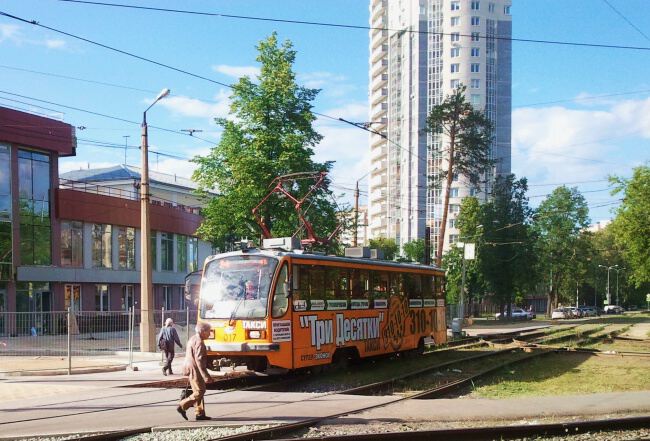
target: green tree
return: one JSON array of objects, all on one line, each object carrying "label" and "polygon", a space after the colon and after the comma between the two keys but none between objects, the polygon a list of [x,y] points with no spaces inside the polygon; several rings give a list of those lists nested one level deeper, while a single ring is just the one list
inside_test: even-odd
[{"label": "green tree", "polygon": [[397,254],[399,248],[395,240],[396,239],[382,237],[375,239],[369,239],[369,247],[371,248],[378,249],[383,251],[385,260],[394,260]]},{"label": "green tree", "polygon": [[535,284],[534,270],[535,264],[534,235],[530,227],[533,211],[528,205],[527,190],[527,182],[525,178],[515,180],[514,174],[503,177],[498,177],[494,186],[491,200],[482,206],[483,239],[480,252],[479,268],[488,290],[492,292],[495,300],[499,302],[501,314],[507,307],[507,316],[511,314],[510,306],[523,296],[523,294]]},{"label": "green tree", "polygon": [[[261,65],[256,84],[248,77],[243,77],[233,86],[229,118],[217,118],[216,123],[224,129],[219,144],[213,148],[207,156],[194,158],[198,166],[193,177],[209,200],[204,210],[204,221],[198,231],[201,237],[223,247],[228,237],[258,237],[259,231],[251,211],[267,193],[271,182],[278,176],[294,173],[328,171],[332,163],[317,163],[312,160],[314,146],[323,138],[312,126],[315,119],[311,105],[319,91],[297,85],[293,69],[296,53],[288,40],[279,46],[275,32],[270,37],[259,43],[257,60]],[[292,235],[299,229],[299,220],[290,201],[276,194],[271,197],[259,212],[275,236]],[[315,194],[310,200],[309,218],[319,235],[326,235],[333,230],[336,220],[334,207],[328,198],[329,192],[326,185],[325,191]],[[292,193],[299,197],[305,194],[314,182],[310,180],[298,180],[291,188]],[[217,196],[209,197],[207,191],[216,191]]]},{"label": "green tree", "polygon": [[616,212],[616,216],[612,224],[615,241],[622,249],[625,259],[629,264],[629,276],[632,283],[637,287],[645,283],[650,283],[650,169],[648,165],[636,167],[633,172],[632,178],[626,179],[619,177],[611,177],[610,182],[615,186],[613,194],[623,194],[622,201]]},{"label": "green tree", "polygon": [[427,118],[427,131],[441,138],[434,152],[434,156],[442,158],[446,167],[440,167],[438,173],[430,178],[434,186],[443,189],[443,216],[441,222],[439,238],[436,253],[436,262],[440,267],[442,260],[442,252],[444,245],[451,185],[454,175],[461,176],[468,180],[471,185],[477,186],[494,164],[489,155],[492,138],[492,123],[482,111],[475,110],[465,99],[466,86],[458,88],[439,105],[433,107]]},{"label": "green tree", "polygon": [[534,228],[537,235],[536,249],[539,258],[538,273],[541,279],[548,281],[548,289],[547,311],[553,309],[562,298],[569,301],[574,298],[575,283],[579,282],[576,276],[580,276],[576,270],[576,266],[585,260],[580,257],[584,243],[581,239],[581,233],[589,225],[588,207],[584,198],[577,189],[559,186],[539,205],[534,218]]},{"label": "green tree", "polygon": [[424,263],[425,251],[425,243],[424,239],[418,239],[405,243],[403,247],[403,252],[405,257],[407,261]]}]

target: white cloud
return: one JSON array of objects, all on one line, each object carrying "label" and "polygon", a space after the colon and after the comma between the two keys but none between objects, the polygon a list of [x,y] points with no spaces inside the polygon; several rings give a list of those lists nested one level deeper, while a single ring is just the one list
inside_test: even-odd
[{"label": "white cloud", "polygon": [[61,49],[65,47],[66,43],[64,40],[56,39],[46,39],[45,42],[45,46],[51,49]]},{"label": "white cloud", "polygon": [[0,23],[0,43],[7,41],[11,41],[18,44],[21,40],[20,33],[20,26],[12,24]]},{"label": "white cloud", "polygon": [[333,117],[342,118],[352,122],[362,122],[367,121],[369,113],[368,106],[367,102],[352,102],[336,108],[329,109],[325,114]]},{"label": "white cloud", "polygon": [[297,81],[306,87],[311,88],[315,88],[319,89],[324,87],[333,83],[340,83],[346,80],[345,76],[328,72],[322,71],[318,71],[316,72],[297,74]]},{"label": "white cloud", "polygon": [[244,76],[248,76],[252,78],[257,76],[260,72],[259,67],[253,66],[239,66],[225,65],[216,65],[212,66],[212,69],[217,72],[237,79]]},{"label": "white cloud", "polygon": [[215,117],[225,117],[229,111],[229,96],[226,91],[222,90],[215,96],[215,101],[209,102],[193,98],[182,96],[177,96],[173,95],[159,102],[159,104],[167,108],[175,114],[189,117],[204,118],[211,119]]},{"label": "white cloud", "polygon": [[578,110],[557,106],[542,108],[521,108],[513,111],[512,153],[513,172],[519,176],[525,176],[536,182],[559,182],[587,180],[605,176],[612,173],[627,172],[635,159],[634,154],[623,154],[625,138],[635,137],[650,138],[650,119],[643,117],[650,112],[650,98],[643,100],[632,100],[622,101],[599,110]]}]

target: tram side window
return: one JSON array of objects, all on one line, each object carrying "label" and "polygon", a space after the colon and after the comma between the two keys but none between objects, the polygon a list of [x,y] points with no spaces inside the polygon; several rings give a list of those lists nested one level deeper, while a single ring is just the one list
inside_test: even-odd
[{"label": "tram side window", "polygon": [[350,298],[351,285],[350,272],[349,270],[342,268],[338,270],[339,283],[338,281],[338,289],[336,292],[336,298],[342,300],[349,300]]},{"label": "tram side window", "polygon": [[436,298],[444,298],[444,280],[442,277],[438,276],[434,276],[434,293]]},{"label": "tram side window", "polygon": [[398,295],[400,296],[404,296],[404,292],[403,281],[402,275],[398,273],[390,273],[390,279],[389,292],[390,296],[394,296]]},{"label": "tram side window", "polygon": [[309,300],[321,300],[326,298],[325,272],[325,268],[318,266],[313,266],[309,268]]},{"label": "tram side window", "polygon": [[369,299],[370,276],[369,271],[365,270],[355,270],[357,269],[351,271],[351,277],[350,275],[351,285],[351,294],[353,299]]},{"label": "tram side window", "polygon": [[410,299],[422,299],[422,287],[420,277],[420,275],[406,273],[402,275],[402,279],[403,293]]},{"label": "tram side window", "polygon": [[389,277],[387,272],[372,271],[371,273],[372,281],[372,295],[373,299],[384,299],[388,298]]},{"label": "tram side window", "polygon": [[345,274],[340,274],[340,270],[338,268],[326,267],[325,272],[325,299],[328,300],[342,299],[346,298],[342,296],[341,291],[342,275],[344,278]]},{"label": "tram side window", "polygon": [[426,299],[430,299],[435,297],[433,289],[433,286],[434,276],[424,275],[423,276],[419,276],[421,277],[421,281],[423,297]]},{"label": "tram side window", "polygon": [[272,317],[277,318],[282,317],[286,312],[288,308],[289,285],[287,265],[285,264],[280,272],[278,276],[273,299],[272,310]]}]

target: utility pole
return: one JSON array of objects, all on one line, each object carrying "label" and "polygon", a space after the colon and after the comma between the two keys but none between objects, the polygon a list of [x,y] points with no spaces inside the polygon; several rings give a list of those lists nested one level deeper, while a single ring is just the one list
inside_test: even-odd
[{"label": "utility pole", "polygon": [[354,220],[353,246],[357,248],[358,242],[358,228],[359,206],[359,182],[357,179],[356,185],[354,197],[355,197]]}]

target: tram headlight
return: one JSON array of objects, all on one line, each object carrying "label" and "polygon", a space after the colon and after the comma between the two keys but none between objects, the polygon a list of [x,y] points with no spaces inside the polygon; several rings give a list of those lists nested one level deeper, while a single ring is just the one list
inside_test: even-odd
[{"label": "tram headlight", "polygon": [[250,339],[264,339],[265,337],[265,331],[261,330],[248,330],[247,332],[249,340]]}]

